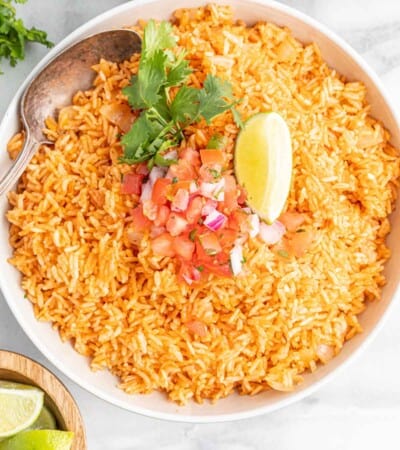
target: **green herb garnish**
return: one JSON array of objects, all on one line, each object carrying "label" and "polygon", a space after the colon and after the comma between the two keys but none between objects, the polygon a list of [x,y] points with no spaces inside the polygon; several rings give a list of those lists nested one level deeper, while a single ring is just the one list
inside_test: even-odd
[{"label": "green herb garnish", "polygon": [[198,230],[194,229],[189,233],[189,238],[193,243],[195,240],[195,239],[197,231]]},{"label": "green herb garnish", "polygon": [[[25,57],[25,47],[27,42],[37,42],[51,48],[54,44],[47,40],[47,33],[35,28],[27,29],[22,20],[17,18],[15,9],[11,4],[13,0],[0,0],[0,62],[3,57],[9,59],[10,65],[14,67],[19,60],[23,60]],[[15,3],[24,3],[28,0],[14,0]]]},{"label": "green herb garnish", "polygon": [[283,250],[278,250],[277,254],[278,252],[278,256],[279,255],[284,258],[289,258],[289,253],[287,251]]},{"label": "green herb garnish", "polygon": [[[215,76],[208,74],[201,89],[187,86],[188,76],[193,72],[185,58],[186,52],[181,50],[177,55],[170,50],[176,46],[177,41],[172,32],[171,23],[163,21],[158,26],[154,20],[150,20],[145,28],[138,74],[132,77],[131,84],[123,89],[123,93],[127,96],[130,106],[135,110],[142,110],[140,116],[121,140],[125,152],[120,162],[133,164],[149,160],[150,165],[164,163],[166,166],[170,162],[162,157],[166,150],[179,144],[184,137],[183,130],[189,125],[197,122],[203,118],[208,124],[217,116],[227,110],[231,110],[237,124],[238,113],[234,108],[237,102],[233,97],[231,84]],[[172,87],[179,89],[173,99],[170,91]]]},{"label": "green herb garnish", "polygon": [[241,115],[237,109],[233,108],[231,109],[234,121],[238,128],[243,129],[244,125],[244,123],[242,119]]},{"label": "green herb garnish", "polygon": [[204,266],[200,265],[201,266],[197,266],[196,268],[199,272],[203,272],[204,270]]},{"label": "green herb garnish", "polygon": [[221,177],[221,173],[218,170],[210,168],[209,171],[213,178],[215,179],[219,179]]},{"label": "green herb garnish", "polygon": [[224,146],[225,140],[224,136],[223,136],[219,134],[213,134],[208,142],[207,147],[207,149],[222,149]]}]

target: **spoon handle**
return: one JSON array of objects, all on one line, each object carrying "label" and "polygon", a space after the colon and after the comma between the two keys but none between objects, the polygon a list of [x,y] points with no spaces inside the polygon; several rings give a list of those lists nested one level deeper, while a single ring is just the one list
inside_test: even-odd
[{"label": "spoon handle", "polygon": [[8,170],[5,174],[0,180],[0,196],[1,196],[9,191],[11,187],[18,179],[22,174],[37,150],[39,143],[33,140],[27,135],[24,145],[17,158],[13,164]]}]

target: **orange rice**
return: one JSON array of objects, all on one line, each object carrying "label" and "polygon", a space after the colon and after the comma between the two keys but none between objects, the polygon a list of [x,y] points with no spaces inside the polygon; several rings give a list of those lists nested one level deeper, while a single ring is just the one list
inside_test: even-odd
[{"label": "orange rice", "polygon": [[[94,69],[97,74],[92,91],[76,93],[71,106],[61,110],[57,121],[47,120],[47,133],[56,144],[42,147],[25,172],[16,191],[9,195],[10,240],[15,252],[10,261],[22,274],[22,285],[38,319],[52,322],[63,340],[70,340],[77,352],[90,357],[92,370],[108,369],[117,376],[126,393],[149,393],[156,390],[165,391],[170,399],[180,404],[224,397],[235,391],[252,395],[267,389],[289,391],[302,381],[302,373],[315,370],[339,352],[347,339],[362,331],[357,318],[371,300],[378,299],[385,280],[381,270],[390,253],[383,240],[390,229],[388,217],[395,201],[400,162],[397,152],[390,145],[388,132],[370,116],[364,86],[358,82],[348,82],[325,64],[316,44],[304,45],[292,37],[290,30],[266,22],[249,27],[234,20],[230,7],[211,5],[203,8],[176,11],[173,21],[180,46],[186,47],[194,71],[189,83],[199,87],[209,71],[231,81],[236,97],[242,99],[239,108],[245,118],[260,111],[274,110],[283,115],[291,130],[294,154],[294,180],[287,208],[301,212],[308,218],[304,227],[316,236],[306,256],[282,258],[256,238],[244,248],[247,272],[232,279],[212,277],[195,288],[177,282],[174,259],[153,256],[145,238],[138,253],[127,238],[132,197],[121,194],[121,175],[130,168],[117,162],[122,150],[119,141],[120,130],[106,119],[100,108],[107,103],[127,103],[121,91],[138,68],[138,55],[119,66],[102,60]],[[211,127],[202,122],[187,131],[187,143],[198,149],[203,147],[216,131],[227,136],[227,150],[231,155],[238,131],[229,112],[215,119]],[[186,323],[194,318],[207,325],[206,337],[190,334]],[[11,155],[20,150],[23,135],[17,134],[8,145]]]}]

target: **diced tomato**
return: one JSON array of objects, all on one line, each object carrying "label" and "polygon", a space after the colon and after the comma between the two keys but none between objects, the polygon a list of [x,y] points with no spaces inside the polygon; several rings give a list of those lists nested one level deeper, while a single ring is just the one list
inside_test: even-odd
[{"label": "diced tomato", "polygon": [[169,233],[164,233],[154,238],[151,242],[151,247],[154,254],[161,256],[167,256],[171,257],[175,256],[175,252],[173,248],[173,238]]},{"label": "diced tomato", "polygon": [[158,178],[155,182],[152,191],[152,196],[151,198],[153,202],[157,205],[165,205],[167,201],[168,188],[171,184],[171,180],[167,178]]},{"label": "diced tomato", "polygon": [[200,165],[200,159],[199,152],[193,148],[187,147],[180,152],[179,157],[183,160],[187,161],[190,165],[197,167],[201,166]]},{"label": "diced tomato", "polygon": [[284,241],[284,245],[288,252],[288,253],[297,257],[302,257],[306,252],[312,243],[314,239],[314,234],[310,231],[303,231],[305,232],[292,233],[287,235],[286,239]]},{"label": "diced tomato", "polygon": [[240,209],[236,209],[230,213],[228,220],[228,227],[235,230],[246,231],[246,227],[249,227],[248,220],[248,216],[245,211],[244,211]]},{"label": "diced tomato", "polygon": [[139,195],[141,194],[142,184],[144,176],[144,175],[136,173],[126,173],[123,178],[121,190],[123,194],[132,194]]},{"label": "diced tomato", "polygon": [[162,227],[154,226],[151,229],[150,234],[150,238],[154,239],[154,238],[159,236],[164,233],[165,233],[165,227],[161,226]]},{"label": "diced tomato", "polygon": [[202,264],[204,268],[204,270],[210,273],[212,273],[219,276],[226,277],[232,277],[232,271],[231,271],[229,263],[221,264],[220,264],[215,260],[216,261],[207,262],[203,262]]},{"label": "diced tomato", "polygon": [[200,177],[202,181],[209,182],[214,182],[218,181],[221,177],[221,166],[219,165],[206,165],[204,164],[200,167],[199,172],[199,177]]},{"label": "diced tomato", "polygon": [[213,149],[203,149],[205,150],[200,150],[200,155],[202,163],[202,164],[207,165],[213,165],[215,164],[223,166],[225,164],[225,160],[223,152],[221,150]]},{"label": "diced tomato", "polygon": [[170,195],[172,199],[179,189],[182,189],[190,191],[191,181],[177,181],[179,182],[172,183],[170,187]]},{"label": "diced tomato", "polygon": [[166,223],[166,228],[169,233],[173,236],[177,236],[184,231],[185,231],[188,225],[188,221],[181,214],[173,212],[172,211]]},{"label": "diced tomato", "polygon": [[126,235],[130,243],[136,246],[138,246],[143,238],[144,236],[144,231],[142,230],[138,230],[131,226],[126,229]]},{"label": "diced tomato", "polygon": [[245,205],[246,203],[247,198],[247,194],[245,190],[242,186],[238,185],[238,187],[239,195],[237,200],[240,206],[241,205]]},{"label": "diced tomato", "polygon": [[305,217],[303,214],[295,212],[289,212],[289,211],[282,214],[281,215],[278,220],[285,226],[288,231],[293,232],[297,230],[304,222],[305,221]]},{"label": "diced tomato", "polygon": [[136,173],[139,174],[146,176],[149,175],[149,169],[147,165],[147,163],[139,163],[135,165]]},{"label": "diced tomato", "polygon": [[154,220],[154,225],[158,227],[163,226],[165,226],[169,217],[170,211],[169,207],[165,205],[162,205],[158,207],[157,217]]},{"label": "diced tomato", "polygon": [[225,228],[221,229],[217,233],[218,238],[221,245],[224,250],[230,250],[233,246],[235,241],[238,237],[238,231],[233,229]]},{"label": "diced tomato", "polygon": [[202,197],[198,196],[192,198],[189,202],[189,204],[186,213],[186,218],[189,224],[193,224],[197,223],[200,218],[201,218],[203,205],[203,201]]},{"label": "diced tomato", "polygon": [[204,233],[200,235],[199,236],[200,243],[204,250],[207,255],[213,256],[220,252],[221,252],[222,248],[216,234],[212,232],[208,232],[210,233]]},{"label": "diced tomato", "polygon": [[213,257],[207,253],[206,252],[201,243],[199,239],[195,239],[195,246],[196,260],[199,264],[203,264],[205,262],[210,262],[212,261]]},{"label": "diced tomato", "polygon": [[188,262],[182,261],[179,271],[178,275],[180,279],[190,285],[194,282],[198,282],[201,278],[201,272],[190,263]]},{"label": "diced tomato", "polygon": [[192,258],[195,248],[195,244],[188,238],[184,236],[175,236],[173,240],[173,248],[176,255],[180,256],[183,260],[190,261]]},{"label": "diced tomato", "polygon": [[178,163],[174,164],[170,166],[168,171],[169,175],[172,179],[176,177],[180,181],[191,181],[197,178],[196,170],[195,167],[186,160],[182,159],[179,159]]},{"label": "diced tomato", "polygon": [[188,208],[189,200],[189,191],[185,189],[178,189],[171,203],[171,210],[176,211],[184,211]]},{"label": "diced tomato", "polygon": [[235,178],[231,175],[225,175],[225,192],[223,204],[223,208],[226,210],[231,211],[238,207],[238,199],[239,193]]},{"label": "diced tomato", "polygon": [[206,337],[208,333],[207,327],[204,323],[204,322],[197,320],[192,320],[185,323],[190,333],[195,334],[196,334],[201,337]]},{"label": "diced tomato", "polygon": [[135,230],[143,231],[147,229],[151,226],[151,221],[143,214],[143,210],[141,205],[139,205],[131,211],[132,221],[132,225]]}]

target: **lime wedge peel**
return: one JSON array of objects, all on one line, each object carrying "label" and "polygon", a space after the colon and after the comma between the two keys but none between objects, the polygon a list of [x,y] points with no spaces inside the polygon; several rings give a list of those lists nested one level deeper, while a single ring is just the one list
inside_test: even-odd
[{"label": "lime wedge peel", "polygon": [[38,417],[34,423],[29,427],[29,429],[34,430],[48,430],[57,429],[56,419],[46,406],[43,406],[43,407]]},{"label": "lime wedge peel", "polygon": [[236,143],[234,160],[236,177],[239,183],[247,191],[247,200],[249,207],[255,211],[260,217],[268,223],[272,223],[279,217],[285,206],[291,185],[293,160],[290,132],[285,120],[278,113],[271,112],[267,113],[259,113],[249,118],[245,123],[243,130],[239,133]]},{"label": "lime wedge peel", "polygon": [[14,435],[21,431],[26,429],[32,425],[39,416],[43,406],[44,394],[41,390],[35,387],[21,384],[8,382],[4,381],[0,381],[0,439],[6,438]]},{"label": "lime wedge peel", "polygon": [[55,430],[32,430],[23,432],[6,440],[7,441],[0,442],[0,450],[21,450],[25,449],[34,450],[70,450],[73,442],[74,432]]}]

